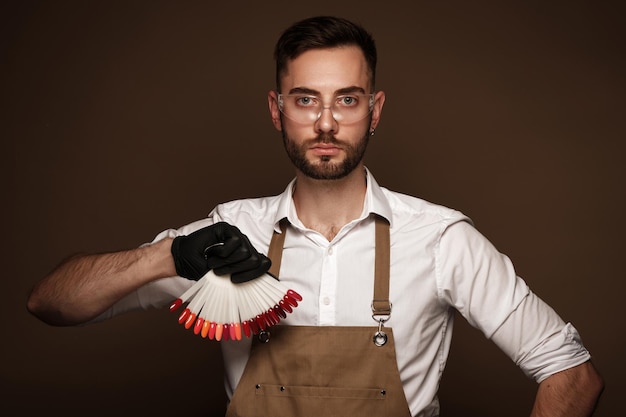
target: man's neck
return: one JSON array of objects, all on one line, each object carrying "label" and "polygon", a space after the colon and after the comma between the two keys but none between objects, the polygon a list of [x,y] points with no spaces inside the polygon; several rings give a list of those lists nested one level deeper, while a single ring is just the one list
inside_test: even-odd
[{"label": "man's neck", "polygon": [[364,168],[360,166],[347,176],[338,180],[317,180],[306,177],[301,173],[297,173],[296,187],[293,197],[295,206],[300,220],[305,226],[322,234],[323,234],[330,242],[344,225],[357,218],[362,212],[366,190],[366,179]]}]

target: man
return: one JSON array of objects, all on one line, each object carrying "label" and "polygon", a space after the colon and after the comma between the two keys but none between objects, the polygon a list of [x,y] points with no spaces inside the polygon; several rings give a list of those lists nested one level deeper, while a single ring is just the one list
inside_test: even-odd
[{"label": "man", "polygon": [[271,266],[264,252],[272,256],[273,274],[304,297],[292,314],[272,329],[269,343],[260,343],[255,338],[222,342],[226,373],[226,389],[231,400],[227,415],[356,415],[439,416],[437,390],[451,342],[453,311],[457,310],[515,361],[525,373],[540,383],[532,416],[590,416],[604,386],[574,328],[531,292],[514,271],[510,261],[473,228],[469,219],[459,212],[381,188],[362,162],[366,147],[381,118],[386,94],[375,90],[376,47],[373,39],[364,29],[347,20],[323,16],[299,21],[283,33],[275,48],[277,90],[267,94],[272,123],[282,134],[285,148],[296,169],[296,176],[282,195],[229,202],[216,207],[206,219],[158,235],[151,244],[129,251],[69,258],[35,287],[27,305],[31,312],[52,325],[68,325],[101,320],[132,309],[166,306],[208,271],[229,275],[235,285],[260,276]]}]

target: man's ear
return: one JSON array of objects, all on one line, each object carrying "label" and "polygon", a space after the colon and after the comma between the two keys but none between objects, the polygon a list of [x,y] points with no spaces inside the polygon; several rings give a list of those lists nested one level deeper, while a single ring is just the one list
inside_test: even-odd
[{"label": "man's ear", "polygon": [[385,100],[385,93],[382,91],[378,91],[374,97],[374,103],[372,111],[372,115],[370,127],[370,132],[376,129],[380,121],[382,110]]},{"label": "man's ear", "polygon": [[277,92],[272,90],[268,94],[268,101],[269,109],[273,125],[278,131],[282,131],[282,126],[280,114],[280,110],[278,104],[278,96]]}]

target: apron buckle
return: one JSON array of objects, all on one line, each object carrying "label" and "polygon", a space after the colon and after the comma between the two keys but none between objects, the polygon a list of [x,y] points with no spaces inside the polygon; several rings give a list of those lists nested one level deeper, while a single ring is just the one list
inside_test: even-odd
[{"label": "apron buckle", "polygon": [[383,330],[383,324],[389,320],[391,312],[391,303],[389,303],[389,309],[387,314],[377,314],[376,310],[374,309],[374,305],[371,306],[373,311],[372,318],[378,322],[378,330],[374,333],[373,338],[373,342],[376,346],[380,347],[386,344],[388,339],[386,334]]},{"label": "apron buckle", "polygon": [[381,331],[377,331],[374,335],[373,337],[373,341],[376,346],[380,347],[384,346],[387,342],[387,336],[385,332]]},{"label": "apron buckle", "polygon": [[385,320],[385,318],[379,318],[378,321],[379,321],[378,330],[374,333],[373,340],[374,344],[379,347],[384,346],[387,342],[387,337],[386,333],[382,330],[383,326],[383,323],[388,320],[388,316]]}]

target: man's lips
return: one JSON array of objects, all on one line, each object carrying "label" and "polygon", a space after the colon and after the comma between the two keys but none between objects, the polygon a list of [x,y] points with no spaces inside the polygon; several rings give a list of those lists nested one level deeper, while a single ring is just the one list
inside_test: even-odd
[{"label": "man's lips", "polygon": [[318,156],[329,156],[336,155],[342,150],[338,146],[330,144],[316,144],[310,148],[313,153]]}]

